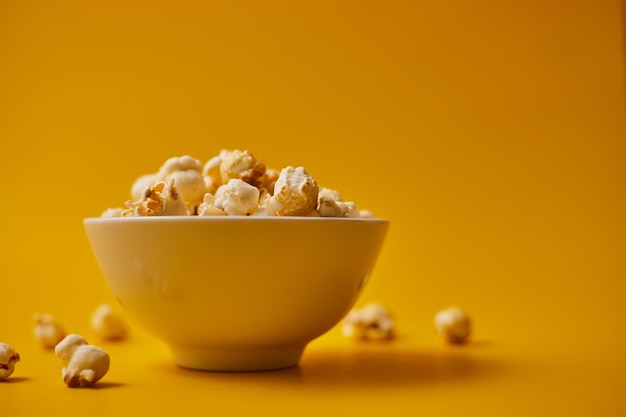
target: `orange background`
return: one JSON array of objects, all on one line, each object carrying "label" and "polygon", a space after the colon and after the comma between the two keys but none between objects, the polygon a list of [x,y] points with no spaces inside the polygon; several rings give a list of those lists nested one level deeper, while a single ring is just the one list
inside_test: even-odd
[{"label": "orange background", "polygon": [[[16,347],[23,357],[12,377],[0,384],[1,413],[14,416],[61,410],[103,415],[169,415],[178,410],[194,416],[202,410],[215,415],[452,415],[625,415],[626,217],[626,135],[623,2],[613,1],[414,2],[406,1],[229,2],[207,1],[0,1],[0,93],[1,263],[0,340]],[[88,245],[81,220],[123,203],[136,176],[155,171],[168,157],[189,154],[204,162],[223,149],[248,149],[274,168],[300,164],[321,183],[392,223],[372,278],[358,304],[376,300],[388,306],[396,320],[399,338],[390,344],[356,344],[343,338],[337,327],[308,346],[299,369],[251,374],[198,373],[175,368],[164,345],[137,329],[127,343],[106,346],[112,357],[112,369],[96,390],[69,390],[60,381],[60,360],[38,348],[32,336],[32,313],[47,312],[90,340],[89,316],[98,303],[113,301]],[[434,334],[432,322],[435,312],[453,303],[465,307],[475,321],[474,340],[461,348],[446,347]]]}]

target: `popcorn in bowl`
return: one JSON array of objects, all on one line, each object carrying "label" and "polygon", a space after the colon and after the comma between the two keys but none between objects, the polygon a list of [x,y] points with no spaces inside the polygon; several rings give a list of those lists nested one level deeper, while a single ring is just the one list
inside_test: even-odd
[{"label": "popcorn in bowl", "polygon": [[[357,209],[355,203],[343,200],[337,191],[322,186],[301,166],[291,165],[278,170],[271,168],[247,151],[223,150],[204,164],[189,156],[171,158],[157,171],[139,176],[131,188],[131,198],[123,208],[105,210],[99,218],[85,218],[84,224],[91,247],[112,293],[136,323],[168,345],[175,363],[184,368],[212,371],[258,371],[296,366],[308,343],[335,326],[355,302],[368,280],[387,233],[389,221]],[[266,263],[252,244],[258,242],[277,256]],[[379,327],[382,333],[370,337],[386,338],[389,334],[385,321]]]},{"label": "popcorn in bowl", "polygon": [[101,217],[187,216],[290,216],[313,217],[374,218],[372,213],[366,210],[358,210],[354,202],[344,202],[337,191],[319,186],[315,179],[301,166],[288,166],[279,170],[266,168],[265,163],[246,150],[222,150],[218,155],[211,158],[204,164],[199,160],[187,155],[169,158],[156,172],[142,175],[135,180],[130,189],[131,199],[127,201],[124,208],[109,208],[102,212]]}]

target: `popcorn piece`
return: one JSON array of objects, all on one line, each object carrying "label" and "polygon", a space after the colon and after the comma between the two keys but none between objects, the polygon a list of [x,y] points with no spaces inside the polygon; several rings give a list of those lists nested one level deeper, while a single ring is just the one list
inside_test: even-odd
[{"label": "popcorn piece", "polygon": [[343,200],[338,191],[325,187],[321,187],[319,190],[318,194],[318,198],[327,198],[334,201],[343,201]]},{"label": "popcorn piece", "polygon": [[221,209],[215,206],[215,196],[210,193],[205,193],[203,201],[198,208],[198,216],[223,216],[227,214]]},{"label": "popcorn piece", "polygon": [[203,167],[200,161],[190,156],[186,155],[184,156],[171,158],[166,161],[159,171],[158,177],[167,183],[173,179],[178,192],[184,201],[190,206],[198,205],[201,202],[206,191],[206,186],[204,178],[202,174]]},{"label": "popcorn piece", "polygon": [[359,218],[360,214],[353,202],[334,201],[326,197],[319,198],[318,207],[318,212],[321,217],[336,217]]},{"label": "popcorn piece", "polygon": [[274,188],[274,193],[269,202],[270,206],[280,215],[285,216],[304,216],[309,214],[316,209],[317,205],[319,187],[314,179],[305,171],[303,167],[296,167],[289,166],[282,169]]},{"label": "popcorn piece", "polygon": [[109,208],[102,212],[101,217],[122,217],[124,212],[124,208]]},{"label": "popcorn piece", "polygon": [[359,210],[359,217],[362,218],[375,218],[375,216],[371,211],[361,209],[363,210]]},{"label": "popcorn piece", "polygon": [[0,379],[4,379],[8,377],[13,374],[16,363],[20,361],[20,356],[18,352],[11,346],[4,343],[0,343]]},{"label": "popcorn piece", "polygon": [[360,217],[360,214],[353,202],[344,202],[337,191],[322,187],[318,194],[318,212],[321,217],[343,217],[356,218]]},{"label": "popcorn piece", "polygon": [[107,304],[102,304],[93,312],[91,320],[91,324],[96,336],[104,340],[122,340],[127,338],[129,333],[129,326],[125,318],[119,313],[113,309],[113,307]]},{"label": "popcorn piece", "polygon": [[265,179],[261,187],[260,186],[261,190],[266,192],[273,196],[274,193],[275,185],[280,175],[280,171],[273,169],[266,169]]},{"label": "popcorn piece", "polygon": [[123,216],[127,217],[136,216],[162,216],[169,215],[173,216],[188,215],[186,204],[178,193],[172,178],[167,185],[161,181],[150,187],[146,190],[144,196],[141,201],[127,201],[128,209],[123,212]]},{"label": "popcorn piece", "polygon": [[221,183],[226,184],[232,179],[239,179],[249,184],[258,188],[262,186],[264,182],[266,169],[265,164],[247,151],[234,150],[234,151],[224,153],[221,157],[220,169]]},{"label": "popcorn piece", "polygon": [[184,201],[190,206],[198,205],[201,202],[206,191],[206,185],[203,176],[198,172],[189,170],[187,171],[177,171],[171,174],[168,178],[168,180],[173,180],[179,193]]},{"label": "popcorn piece", "polygon": [[448,343],[457,344],[462,344],[467,341],[471,333],[471,321],[464,311],[457,307],[450,307],[440,311],[436,314],[434,322],[437,333],[445,339]]},{"label": "popcorn piece", "polygon": [[371,303],[359,310],[357,309],[350,311],[343,321],[342,332],[344,336],[360,340],[386,340],[394,338],[394,323],[386,308],[380,304],[376,303]]},{"label": "popcorn piece", "polygon": [[203,170],[203,174],[205,182],[206,192],[214,194],[222,183],[220,169],[222,161],[229,151],[225,150],[222,150],[219,155],[212,158],[204,165]]},{"label": "popcorn piece", "polygon": [[163,165],[160,169],[158,174],[161,179],[166,178],[172,174],[179,171],[186,171],[191,170],[200,173],[202,172],[203,167],[200,161],[188,155],[185,155],[180,157],[173,157],[168,159]]},{"label": "popcorn piece", "polygon": [[98,381],[108,372],[110,365],[110,357],[105,351],[96,346],[88,344],[86,340],[81,336],[76,334],[70,334],[55,346],[55,353],[62,361],[63,365],[62,374],[62,378],[65,384],[69,387],[82,387],[94,384]]},{"label": "popcorn piece", "polygon": [[145,194],[146,190],[161,180],[158,174],[147,174],[143,175],[136,179],[131,188],[131,198],[136,201],[141,200]]},{"label": "popcorn piece", "polygon": [[268,192],[264,192],[259,199],[258,207],[250,214],[253,216],[266,216],[264,217],[273,216],[277,216],[276,211],[271,207],[269,203],[272,195]]},{"label": "popcorn piece", "polygon": [[67,334],[64,326],[57,321],[54,317],[48,314],[35,314],[33,318],[35,322],[34,331],[34,336],[45,349],[53,349]]},{"label": "popcorn piece", "polygon": [[248,215],[257,208],[259,197],[259,189],[247,183],[240,179],[230,179],[226,185],[222,185],[218,190],[215,197],[215,207],[223,210],[227,215],[236,216]]},{"label": "popcorn piece", "polygon": [[321,217],[344,217],[344,212],[343,208],[338,205],[342,202],[324,196],[318,197],[318,212]]}]

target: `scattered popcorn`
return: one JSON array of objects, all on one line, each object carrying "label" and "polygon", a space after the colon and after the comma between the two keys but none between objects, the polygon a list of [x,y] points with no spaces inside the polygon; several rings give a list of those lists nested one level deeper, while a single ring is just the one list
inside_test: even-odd
[{"label": "scattered popcorn", "polygon": [[376,303],[371,303],[360,309],[355,309],[349,312],[343,321],[342,332],[344,336],[360,340],[386,340],[394,338],[394,323],[386,308],[380,304]]},{"label": "scattered popcorn", "polygon": [[62,374],[62,378],[65,384],[69,387],[82,387],[94,384],[100,380],[108,371],[110,366],[110,357],[105,351],[96,346],[88,344],[86,340],[81,336],[76,334],[70,334],[55,346],[55,353],[62,361],[63,365]]},{"label": "scattered popcorn", "polygon": [[287,166],[281,170],[266,168],[265,163],[246,150],[221,150],[219,155],[212,157],[203,165],[199,160],[187,155],[169,158],[156,173],[146,174],[136,179],[131,188],[131,197],[126,203],[126,208],[109,208],[101,213],[101,217],[174,216],[196,215],[201,216],[278,216],[374,218],[372,212],[357,209],[354,202],[343,200],[337,191],[319,186],[314,178],[302,167]]},{"label": "scattered popcorn", "polygon": [[440,311],[435,315],[435,326],[437,333],[441,336],[448,342],[454,344],[462,344],[467,341],[471,333],[471,321],[464,311],[457,307],[450,307]]},{"label": "scattered popcorn", "polygon": [[49,314],[35,314],[33,318],[35,323],[34,330],[34,336],[45,349],[53,349],[67,334],[64,326],[57,321],[54,317]]},{"label": "scattered popcorn", "polygon": [[20,356],[18,352],[11,346],[4,343],[0,343],[0,379],[4,379],[7,378],[13,374],[15,368],[15,364],[20,361]]},{"label": "scattered popcorn", "polygon": [[107,304],[102,304],[96,309],[92,315],[91,322],[92,328],[98,338],[105,340],[122,340],[127,338],[130,330],[129,325],[125,318],[121,314],[114,310],[112,306]]}]

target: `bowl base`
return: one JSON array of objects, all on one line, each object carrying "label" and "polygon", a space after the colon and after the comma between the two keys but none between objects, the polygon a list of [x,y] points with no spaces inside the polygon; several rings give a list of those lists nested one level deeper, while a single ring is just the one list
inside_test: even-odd
[{"label": "bowl base", "polygon": [[198,347],[188,346],[170,346],[175,363],[184,368],[205,371],[236,372],[265,371],[297,366],[306,346],[266,346],[241,348],[237,347],[222,347],[202,346]]}]

